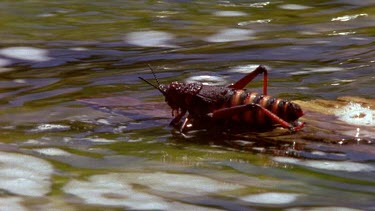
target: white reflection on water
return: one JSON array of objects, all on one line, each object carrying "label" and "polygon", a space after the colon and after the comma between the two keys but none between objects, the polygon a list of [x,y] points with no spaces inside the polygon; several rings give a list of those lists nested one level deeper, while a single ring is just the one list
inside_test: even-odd
[{"label": "white reflection on water", "polygon": [[330,21],[340,21],[344,22],[349,21],[355,19],[359,17],[365,17],[369,15],[365,13],[360,13],[362,14],[350,15],[346,15],[330,19],[332,20]]},{"label": "white reflection on water", "polygon": [[6,59],[0,58],[0,67],[3,67],[11,64],[11,61]]},{"label": "white reflection on water", "polygon": [[0,152],[0,161],[1,165],[0,172],[0,188],[16,194],[28,196],[42,196],[46,194],[50,191],[50,187],[51,183],[50,178],[53,172],[53,168],[51,164],[44,160],[27,155],[20,154],[14,153]]},{"label": "white reflection on water", "polygon": [[336,67],[320,67],[314,68],[316,67],[312,67],[310,68],[303,68],[303,70],[299,71],[292,72],[291,74],[294,75],[296,75],[311,74],[316,73],[328,73],[342,71],[346,70],[344,68]]},{"label": "white reflection on water", "polygon": [[260,20],[256,20],[246,21],[240,22],[236,25],[242,26],[246,26],[252,24],[264,24],[269,23],[273,20],[271,19],[258,19]]},{"label": "white reflection on water", "polygon": [[337,110],[335,114],[339,117],[339,119],[350,124],[355,125],[375,126],[375,111],[371,109],[369,108],[371,107],[363,107],[361,104],[357,103],[349,103],[349,104]]},{"label": "white reflection on water", "polygon": [[0,58],[0,73],[8,72],[12,70],[11,68],[7,68],[4,66],[7,66],[13,63],[9,60],[7,59]]},{"label": "white reflection on water", "polygon": [[178,46],[170,43],[175,38],[173,34],[167,32],[157,31],[142,31],[140,32],[132,32],[127,34],[124,39],[130,44],[143,47],[160,47],[173,48],[177,48]]},{"label": "white reflection on water", "polygon": [[[177,202],[171,202],[147,192],[159,191],[173,198],[177,196],[201,196],[208,193],[212,193],[220,191],[227,191],[242,188],[245,186],[223,182],[201,176],[184,174],[176,174],[157,172],[155,173],[114,173],[103,175],[98,175],[92,176],[86,181],[73,180],[64,186],[63,190],[67,193],[75,195],[83,199],[87,204],[93,204],[119,206],[124,206],[135,209],[161,209],[165,210],[182,209],[201,209],[201,207]],[[135,185],[140,185],[144,188],[138,189],[134,188]]]},{"label": "white reflection on water", "polygon": [[270,2],[256,2],[258,3],[253,3],[249,4],[249,7],[258,8],[262,8],[270,4]]},{"label": "white reflection on water", "polygon": [[54,124],[41,124],[39,125],[35,128],[30,131],[33,132],[37,132],[54,131],[65,131],[70,129],[70,126],[66,125]]},{"label": "white reflection on water", "polygon": [[103,138],[85,138],[81,140],[85,140],[89,142],[98,143],[113,143],[117,142],[116,140]]},{"label": "white reflection on water", "polygon": [[26,47],[11,47],[0,49],[0,55],[15,59],[18,59],[30,61],[43,62],[47,61],[52,60],[52,58],[48,56],[48,52],[47,50],[33,47],[29,47],[25,46]]},{"label": "white reflection on water", "polygon": [[309,208],[303,207],[299,208],[291,208],[285,210],[287,211],[364,211],[361,209],[357,209],[344,207],[332,206],[328,206],[326,207],[313,207]]},{"label": "white reflection on water", "polygon": [[22,198],[16,197],[3,197],[5,198],[0,198],[0,210],[4,210],[10,211],[14,210],[15,211],[24,211],[29,210],[26,207],[22,206]]},{"label": "white reflection on water", "polygon": [[353,31],[346,31],[342,32],[332,31],[334,32],[327,34],[330,36],[343,36],[355,34],[357,33]]},{"label": "white reflection on water", "polygon": [[280,5],[279,8],[289,10],[303,10],[311,8],[310,6],[301,5],[297,4],[283,4],[285,5]]},{"label": "white reflection on water", "polygon": [[[256,69],[259,65],[260,64],[249,64],[247,65],[241,65],[235,66],[229,69],[229,72],[243,73],[246,74],[251,72]],[[270,68],[268,66],[264,66],[269,70]]]},{"label": "white reflection on water", "polygon": [[215,17],[216,16],[227,17],[234,17],[243,16],[247,16],[247,13],[246,13],[239,11],[218,11],[214,12]]},{"label": "white reflection on water", "polygon": [[284,193],[270,192],[266,193],[256,194],[246,196],[241,198],[241,200],[253,203],[266,204],[287,204],[293,202],[297,199],[300,194]]},{"label": "white reflection on water", "polygon": [[238,29],[232,28],[230,29],[224,29],[215,34],[205,38],[204,40],[208,42],[229,42],[247,40],[252,39],[255,32],[253,30],[243,29]]},{"label": "white reflection on water", "polygon": [[221,77],[217,76],[207,75],[200,75],[198,76],[194,76],[190,77],[185,80],[186,83],[194,83],[199,82],[205,85],[209,85],[218,86],[227,84],[227,81]]},{"label": "white reflection on water", "polygon": [[72,155],[72,154],[66,151],[62,150],[58,148],[42,148],[38,149],[34,149],[33,151],[35,151],[41,154],[52,156],[68,156]]},{"label": "white reflection on water", "polygon": [[284,163],[292,164],[309,167],[320,169],[337,171],[358,172],[368,172],[375,171],[374,167],[370,165],[348,161],[332,161],[320,160],[322,161],[316,160],[301,160],[293,158],[283,157],[274,157],[273,160],[277,162]]}]

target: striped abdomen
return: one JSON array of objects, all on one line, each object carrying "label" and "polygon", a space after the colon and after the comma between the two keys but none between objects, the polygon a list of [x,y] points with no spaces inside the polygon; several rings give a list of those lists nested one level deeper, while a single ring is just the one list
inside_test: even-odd
[{"label": "striped abdomen", "polygon": [[[265,95],[260,94],[253,92],[248,92],[245,90],[235,90],[232,96],[228,100],[226,105],[223,105],[223,107],[230,107],[239,105],[250,104],[254,103],[259,105],[265,108],[273,113],[282,119],[288,122],[292,122],[298,119],[302,115],[302,111],[298,105],[294,103],[284,100]],[[255,108],[232,116],[232,120],[260,126],[270,126],[274,123],[270,117],[266,115],[262,110]]]}]

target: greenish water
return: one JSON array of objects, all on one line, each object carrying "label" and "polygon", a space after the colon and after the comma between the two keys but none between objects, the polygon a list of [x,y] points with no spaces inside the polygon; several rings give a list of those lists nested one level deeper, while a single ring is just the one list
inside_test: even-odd
[{"label": "greenish water", "polygon": [[[371,1],[313,1],[300,3],[292,1],[180,1],[0,1],[0,123],[0,210],[79,210],[118,210],[129,209],[152,210],[312,210],[325,209],[375,210],[375,192],[374,103],[362,107],[371,116],[368,125],[363,127],[340,122],[332,116],[315,112],[305,114],[306,128],[295,135],[281,129],[263,133],[252,132],[245,135],[213,134],[204,131],[194,132],[185,139],[169,126],[171,112],[158,92],[139,80],[139,76],[152,79],[147,63],[154,67],[161,83],[169,83],[176,80],[192,82],[197,81],[220,85],[230,84],[261,64],[271,69],[269,76],[269,93],[276,97],[305,102],[317,99],[335,101],[338,97],[348,96],[372,99],[374,95],[375,29],[375,4]],[[262,82],[257,79],[247,87],[260,93]],[[347,144],[333,144],[342,141]]]}]

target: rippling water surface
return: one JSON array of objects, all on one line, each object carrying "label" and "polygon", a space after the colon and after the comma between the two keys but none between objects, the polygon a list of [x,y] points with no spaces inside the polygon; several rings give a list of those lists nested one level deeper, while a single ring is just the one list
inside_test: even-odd
[{"label": "rippling water surface", "polygon": [[[375,55],[375,5],[373,1],[313,1],[307,2],[279,1],[112,1],[0,1],[0,37],[0,210],[54,209],[63,210],[93,209],[192,210],[318,210],[375,210],[375,129],[374,73]],[[244,134],[212,134],[205,131],[192,132],[185,138],[167,125],[171,119],[171,112],[158,92],[138,79],[139,76],[152,80],[147,64],[152,64],[161,83],[176,81],[195,82],[222,86],[234,82],[260,64],[269,68],[269,92],[272,96],[293,100],[301,104],[305,111],[306,129],[294,134],[279,128],[269,132],[251,132]],[[255,80],[247,88],[261,92],[262,80]]]}]

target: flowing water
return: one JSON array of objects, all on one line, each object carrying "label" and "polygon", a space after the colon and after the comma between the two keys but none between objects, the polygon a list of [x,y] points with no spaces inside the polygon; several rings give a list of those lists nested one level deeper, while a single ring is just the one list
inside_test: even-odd
[{"label": "flowing water", "polygon": [[[375,122],[374,84],[375,44],[375,5],[373,1],[317,0],[306,2],[286,1],[238,1],[234,0],[204,1],[171,0],[167,1],[1,1],[0,18],[0,210],[122,210],[126,209],[161,210],[375,210]],[[245,134],[211,133],[207,131],[192,131],[185,138],[168,125],[171,118],[171,112],[160,93],[140,80],[139,76],[154,81],[147,64],[152,64],[161,83],[169,83],[173,81],[198,82],[221,86],[236,81],[260,64],[269,68],[269,94],[300,103],[306,112],[305,118],[306,128],[294,134],[280,128],[266,132],[250,132]],[[255,80],[246,88],[261,92],[262,80]]]}]

